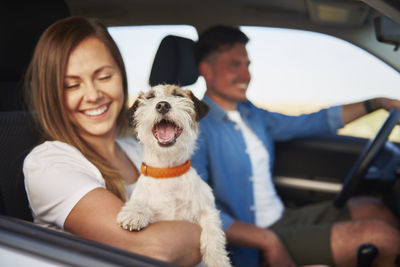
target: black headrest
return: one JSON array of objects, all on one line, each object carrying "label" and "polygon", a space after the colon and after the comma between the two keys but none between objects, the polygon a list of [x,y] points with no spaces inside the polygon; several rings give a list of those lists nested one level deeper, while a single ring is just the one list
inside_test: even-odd
[{"label": "black headrest", "polygon": [[41,34],[46,28],[59,19],[69,16],[69,10],[63,0],[21,1],[7,0],[1,2],[0,7],[1,29],[0,33],[1,37],[0,48],[0,80],[19,80],[24,70],[31,58],[33,50]]},{"label": "black headrest", "polygon": [[11,216],[26,220],[32,220],[24,185],[24,177],[22,171],[23,160],[32,148],[38,143],[39,135],[34,126],[32,117],[27,111],[13,111],[11,112],[0,112],[0,214]]},{"label": "black headrest", "polygon": [[198,68],[195,62],[194,51],[194,42],[193,40],[177,36],[168,35],[162,40],[160,44],[154,60],[150,75],[149,84],[152,86],[159,84],[174,84],[182,86],[190,85],[196,82],[199,76]]},{"label": "black headrest", "polygon": [[70,13],[68,7],[63,0],[48,0],[34,1],[12,0],[5,0],[0,2],[0,34],[1,38],[0,45],[0,91],[1,103],[0,110],[10,110],[19,109],[14,105],[21,105],[22,89],[22,79],[33,53],[34,48],[40,36],[46,28],[56,21],[62,18],[68,17]]}]

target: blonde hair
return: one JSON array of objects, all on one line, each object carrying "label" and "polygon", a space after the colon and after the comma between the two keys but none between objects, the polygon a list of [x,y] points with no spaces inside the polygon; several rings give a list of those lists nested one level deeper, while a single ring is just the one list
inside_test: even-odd
[{"label": "blonde hair", "polygon": [[117,119],[117,130],[119,135],[124,135],[127,131],[128,126],[127,113],[127,81],[125,68],[121,54],[116,44],[108,32],[106,27],[97,21],[81,17],[76,16],[60,20],[49,27],[42,35],[38,42],[26,74],[25,83],[26,95],[27,103],[32,113],[42,132],[44,140],[58,140],[69,144],[79,149],[84,156],[99,169],[102,174],[106,184],[106,188],[122,200],[126,198],[121,176],[118,171],[114,168],[99,154],[78,134],[77,130],[68,119],[66,109],[64,98],[64,81],[68,59],[72,50],[80,43],[88,37],[95,37],[102,41],[109,50],[113,58],[119,67],[122,77],[124,96],[124,104]]}]

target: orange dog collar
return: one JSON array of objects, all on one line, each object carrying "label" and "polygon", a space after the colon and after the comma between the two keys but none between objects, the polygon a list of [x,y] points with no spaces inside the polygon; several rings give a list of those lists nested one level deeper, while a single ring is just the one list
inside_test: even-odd
[{"label": "orange dog collar", "polygon": [[187,160],[186,162],[181,165],[168,168],[158,168],[149,166],[144,163],[142,163],[141,168],[141,174],[145,175],[146,176],[150,176],[154,178],[169,178],[176,177],[182,175],[188,171],[190,169],[191,165],[191,161]]}]

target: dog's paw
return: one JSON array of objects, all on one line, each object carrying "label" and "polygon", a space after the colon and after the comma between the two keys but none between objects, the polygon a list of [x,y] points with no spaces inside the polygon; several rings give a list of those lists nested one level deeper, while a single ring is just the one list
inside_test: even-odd
[{"label": "dog's paw", "polygon": [[126,205],[122,208],[117,217],[117,223],[123,228],[130,231],[138,231],[142,229],[148,225],[151,221],[152,212],[151,212],[150,208],[147,207],[143,205],[137,204],[133,205]]}]

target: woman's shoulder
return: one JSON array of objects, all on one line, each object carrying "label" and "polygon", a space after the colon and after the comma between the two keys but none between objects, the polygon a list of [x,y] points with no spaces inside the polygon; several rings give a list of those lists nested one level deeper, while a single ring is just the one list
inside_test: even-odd
[{"label": "woman's shoulder", "polygon": [[60,141],[44,141],[44,142],[36,146],[32,151],[38,151],[55,150],[69,150],[69,151],[77,149],[75,147],[64,142]]},{"label": "woman's shoulder", "polygon": [[24,161],[24,171],[36,169],[45,169],[50,166],[57,166],[64,169],[67,168],[67,169],[84,170],[92,172],[98,172],[97,168],[92,164],[86,158],[78,149],[73,146],[63,142],[59,141],[46,141],[34,148],[26,157]]},{"label": "woman's shoulder", "polygon": [[48,159],[57,159],[61,157],[78,157],[83,156],[78,149],[77,149],[73,146],[63,142],[59,141],[45,141],[32,149],[25,159],[25,161],[30,160],[35,158]]},{"label": "woman's shoulder", "polygon": [[100,172],[97,167],[90,162],[77,148],[66,143],[58,141],[46,141],[33,149],[24,160],[23,167],[23,171],[25,178],[25,183],[28,188],[32,188],[35,184],[53,184],[54,186],[59,185],[94,183],[104,185],[104,181]]},{"label": "woman's shoulder", "polygon": [[66,143],[58,141],[46,141],[33,149],[24,160],[23,171],[25,179],[25,188],[32,211],[36,222],[40,221],[46,224],[55,224],[57,227],[62,228],[66,218],[71,210],[82,197],[95,188],[106,188],[104,180],[99,170],[88,160],[83,155],[77,148]]}]

